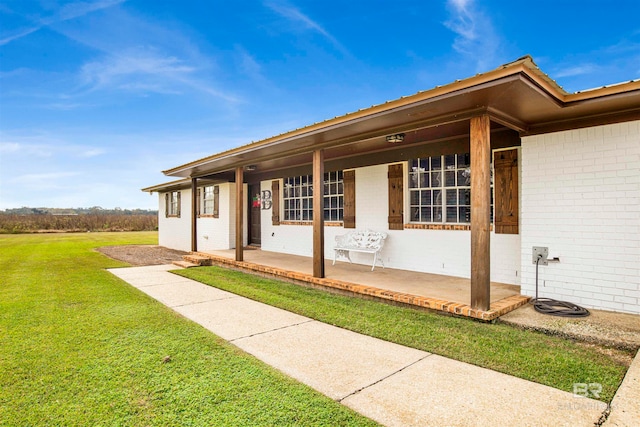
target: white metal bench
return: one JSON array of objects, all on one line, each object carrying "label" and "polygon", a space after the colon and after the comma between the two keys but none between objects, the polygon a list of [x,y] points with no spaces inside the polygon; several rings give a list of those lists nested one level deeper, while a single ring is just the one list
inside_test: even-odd
[{"label": "white metal bench", "polygon": [[384,269],[384,263],[381,257],[379,258],[380,252],[384,245],[387,234],[382,232],[377,232],[369,230],[355,230],[343,235],[335,236],[335,242],[333,266],[338,256],[346,258],[351,264],[350,252],[357,252],[370,253],[375,254],[371,271],[373,271],[378,259]]}]

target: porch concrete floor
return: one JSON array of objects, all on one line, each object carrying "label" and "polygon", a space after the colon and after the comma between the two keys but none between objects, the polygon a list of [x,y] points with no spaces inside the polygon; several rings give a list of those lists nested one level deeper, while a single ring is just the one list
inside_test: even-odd
[{"label": "porch concrete floor", "polygon": [[[199,251],[199,255],[209,255],[215,263],[223,260],[223,264],[260,272],[328,287],[334,287],[351,292],[364,294],[394,301],[486,320],[491,320],[528,302],[528,297],[520,296],[520,286],[491,282],[490,298],[491,308],[489,313],[470,309],[470,279],[388,268],[377,266],[373,272],[370,265],[354,264],[339,261],[332,265],[332,260],[325,259],[325,279],[318,280],[312,277],[312,259],[308,257],[272,252],[252,248],[244,250],[244,263],[235,263],[235,250]],[[359,285],[341,287],[339,283]],[[270,267],[257,270],[255,266]],[[297,275],[287,274],[290,272],[298,273]]]}]

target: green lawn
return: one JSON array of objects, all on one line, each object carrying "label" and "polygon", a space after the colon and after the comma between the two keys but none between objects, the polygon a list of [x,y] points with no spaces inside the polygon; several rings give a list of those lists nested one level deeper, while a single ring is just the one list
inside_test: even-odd
[{"label": "green lawn", "polygon": [[522,330],[502,324],[488,324],[466,319],[451,317],[354,298],[347,297],[217,267],[201,267],[185,270],[180,270],[176,273],[228,291],[309,317],[354,331],[495,370],[571,392],[575,383],[600,383],[603,387],[600,399],[610,403],[628,367],[612,358],[617,352],[626,357],[630,354],[613,349],[605,349],[535,332]]},{"label": "green lawn", "polygon": [[[152,244],[157,242],[156,232],[100,233],[37,235],[0,235],[0,426],[91,425],[113,426],[128,425],[189,426],[358,425],[376,425],[369,420],[272,369],[148,297],[107,272],[103,268],[124,266],[94,251],[95,247],[120,244]],[[163,357],[171,355],[171,362],[163,363]]]}]

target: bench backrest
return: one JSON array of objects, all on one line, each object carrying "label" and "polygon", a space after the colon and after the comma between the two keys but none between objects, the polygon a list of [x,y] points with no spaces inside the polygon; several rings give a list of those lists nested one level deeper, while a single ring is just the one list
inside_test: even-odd
[{"label": "bench backrest", "polygon": [[382,232],[377,232],[370,230],[356,230],[341,236],[336,236],[336,243],[340,246],[353,246],[363,248],[380,250],[383,247],[387,234]]}]

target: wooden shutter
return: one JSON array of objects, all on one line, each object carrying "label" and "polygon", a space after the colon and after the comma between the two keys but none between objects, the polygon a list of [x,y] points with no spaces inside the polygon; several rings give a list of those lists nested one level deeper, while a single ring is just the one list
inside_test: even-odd
[{"label": "wooden shutter", "polygon": [[517,148],[512,150],[500,151],[494,153],[494,182],[495,198],[494,202],[495,208],[495,232],[501,234],[519,234],[519,221],[518,212],[519,208],[518,197],[518,157]]},{"label": "wooden shutter", "polygon": [[199,216],[200,216],[201,212],[201,200],[202,196],[201,192],[201,188],[199,188],[197,189],[196,198],[196,215]]},{"label": "wooden shutter", "polygon": [[179,219],[181,215],[181,192],[177,191],[179,192],[176,192],[177,196],[177,210],[176,215]]},{"label": "wooden shutter", "polygon": [[170,193],[165,193],[165,218],[168,218],[169,214],[170,204]]},{"label": "wooden shutter", "polygon": [[215,218],[219,218],[219,185],[218,187],[217,185],[213,187],[213,217]]},{"label": "wooden shutter", "polygon": [[388,222],[390,230],[402,230],[403,228],[403,164],[396,164],[388,166],[388,187],[389,211]]},{"label": "wooden shutter", "polygon": [[279,191],[279,180],[272,180],[272,186],[271,190],[272,194],[272,225],[276,226],[280,225],[279,206],[280,206],[279,199],[280,192]]},{"label": "wooden shutter", "polygon": [[344,171],[343,176],[343,194],[344,200],[343,223],[344,228],[356,228],[355,205],[355,170],[350,170],[348,171]]}]

